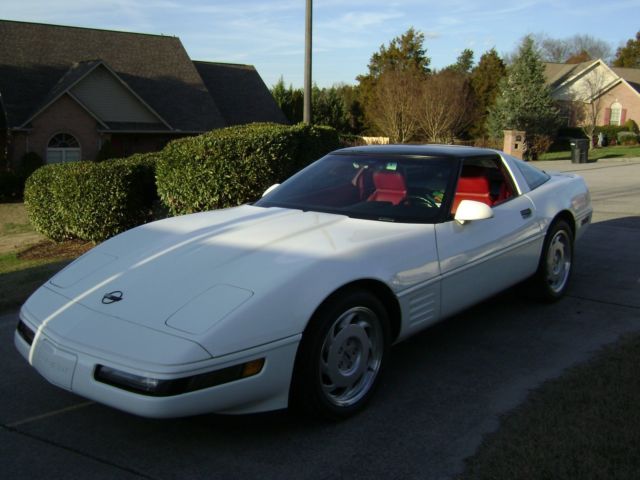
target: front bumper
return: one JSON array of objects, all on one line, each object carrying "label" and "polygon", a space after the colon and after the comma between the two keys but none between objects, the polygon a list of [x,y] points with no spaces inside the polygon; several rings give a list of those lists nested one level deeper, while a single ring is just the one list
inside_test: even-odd
[{"label": "front bumper", "polygon": [[[180,417],[213,412],[226,413],[251,413],[278,409],[287,407],[290,381],[300,336],[298,335],[230,355],[181,365],[161,364],[137,361],[105,351],[83,347],[61,337],[46,327],[36,327],[40,322],[34,321],[24,309],[20,314],[20,324],[15,333],[14,342],[17,349],[28,362],[48,381],[60,387],[97,402],[140,416],[158,418]],[[134,392],[96,380],[96,369],[101,365],[134,375],[165,380],[182,379],[186,377],[198,376],[256,360],[264,358],[264,365],[258,374],[211,387],[176,395],[154,396]],[[34,335],[28,335],[29,329]]]}]

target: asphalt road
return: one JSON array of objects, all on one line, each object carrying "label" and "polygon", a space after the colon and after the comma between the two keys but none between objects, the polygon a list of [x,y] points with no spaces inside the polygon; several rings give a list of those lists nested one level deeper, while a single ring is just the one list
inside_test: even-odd
[{"label": "asphalt road", "polygon": [[534,387],[593,355],[601,346],[615,341],[622,334],[640,330],[640,159],[636,161],[601,161],[595,164],[573,165],[568,162],[540,162],[543,168],[580,172],[591,187],[596,222],[577,246],[573,281],[567,298],[553,305],[540,305],[511,291],[446,321],[394,348],[381,390],[365,412],[340,424],[324,424],[292,417],[285,412],[239,417],[209,415],[185,419],[156,421],[134,417],[85,400],[55,388],[32,371],[14,349],[12,339],[17,315],[0,316],[0,348],[2,364],[0,379],[0,468],[2,478],[119,478],[219,478],[223,479],[280,478],[313,479],[398,478],[447,479],[462,471],[464,458],[474,453],[484,434],[498,428],[500,416],[517,406]]}]

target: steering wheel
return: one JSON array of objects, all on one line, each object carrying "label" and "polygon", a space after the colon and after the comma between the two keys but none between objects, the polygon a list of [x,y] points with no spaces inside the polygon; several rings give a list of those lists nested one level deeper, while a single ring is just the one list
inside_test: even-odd
[{"label": "steering wheel", "polygon": [[411,195],[407,196],[407,202],[411,204],[421,205],[425,205],[432,208],[439,208],[439,206],[433,197],[427,194],[423,195]]}]

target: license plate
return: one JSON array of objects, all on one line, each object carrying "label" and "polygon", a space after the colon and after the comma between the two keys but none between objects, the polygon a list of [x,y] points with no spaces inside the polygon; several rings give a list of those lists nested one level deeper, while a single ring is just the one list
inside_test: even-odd
[{"label": "license plate", "polygon": [[41,339],[35,347],[36,349],[33,359],[33,365],[46,379],[55,384],[66,389],[71,390],[72,381],[77,361],[76,355],[58,348],[46,339]]}]

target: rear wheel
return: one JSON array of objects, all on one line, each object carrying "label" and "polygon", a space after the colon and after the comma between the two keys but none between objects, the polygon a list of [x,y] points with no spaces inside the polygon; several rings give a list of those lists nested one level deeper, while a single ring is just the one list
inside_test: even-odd
[{"label": "rear wheel", "polygon": [[564,220],[557,220],[551,226],[546,236],[538,270],[533,278],[535,291],[541,299],[547,301],[555,301],[562,297],[567,289],[572,272],[573,256],[573,233],[568,223]]},{"label": "rear wheel", "polygon": [[332,419],[344,418],[360,410],[372,396],[379,379],[388,346],[389,330],[387,313],[383,305],[372,295],[366,291],[351,291],[329,300],[315,314],[303,335],[296,360],[291,393],[291,404],[295,409]]}]

